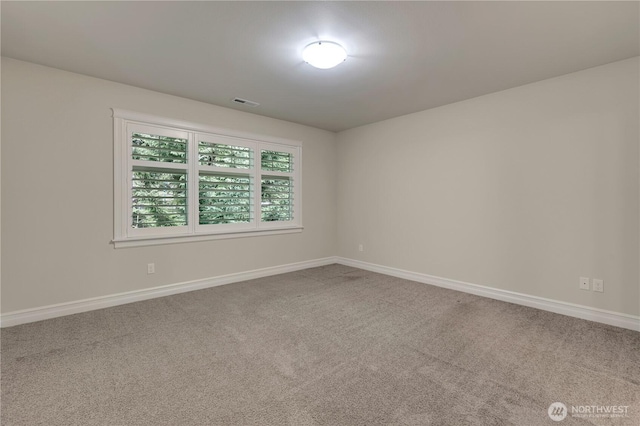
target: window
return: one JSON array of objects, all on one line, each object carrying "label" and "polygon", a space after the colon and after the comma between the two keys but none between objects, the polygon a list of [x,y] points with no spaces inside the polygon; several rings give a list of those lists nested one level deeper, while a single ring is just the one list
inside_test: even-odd
[{"label": "window", "polygon": [[115,246],[119,247],[294,232],[301,232],[301,143],[216,129],[205,126],[114,109]]}]

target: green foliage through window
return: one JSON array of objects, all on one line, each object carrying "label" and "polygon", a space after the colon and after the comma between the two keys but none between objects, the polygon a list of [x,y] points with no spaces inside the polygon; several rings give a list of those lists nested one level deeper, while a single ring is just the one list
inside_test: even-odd
[{"label": "green foliage through window", "polygon": [[291,172],[293,171],[292,155],[288,153],[265,150],[261,150],[261,166],[262,170],[270,171]]},{"label": "green foliage through window", "polygon": [[211,224],[248,223],[251,219],[252,204],[251,177],[244,175],[203,174],[201,173],[199,177],[199,221],[200,225]]},{"label": "green foliage through window", "polygon": [[158,117],[146,124],[139,116],[132,122],[117,116],[116,125],[116,154],[128,156],[115,165],[116,177],[115,203],[127,208],[127,213],[117,214],[115,219],[116,237],[113,241],[137,240],[159,240],[190,235],[196,236],[266,231],[272,232],[289,231],[300,228],[300,163],[301,148],[287,143],[244,138],[238,135],[201,132],[188,128],[180,128],[170,123],[162,124],[162,118]]},{"label": "green foliage through window", "polygon": [[261,184],[262,189],[261,206],[261,216],[262,221],[289,221],[293,219],[293,182],[291,178],[287,177],[263,176]]},{"label": "green foliage through window", "polygon": [[185,139],[138,133],[132,134],[132,159],[137,160],[176,163],[187,163],[187,140]]},{"label": "green foliage through window", "polygon": [[132,228],[151,228],[173,226],[187,226],[187,172],[175,171],[157,171],[134,168],[132,176]]},{"label": "green foliage through window", "polygon": [[252,152],[250,148],[200,141],[198,145],[199,164],[204,165],[220,167],[249,169],[252,166],[251,157]]}]

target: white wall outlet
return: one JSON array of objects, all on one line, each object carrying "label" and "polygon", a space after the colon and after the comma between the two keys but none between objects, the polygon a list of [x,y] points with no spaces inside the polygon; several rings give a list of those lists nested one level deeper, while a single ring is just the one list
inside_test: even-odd
[{"label": "white wall outlet", "polygon": [[584,277],[580,277],[579,285],[580,289],[585,290],[590,290],[589,279],[590,278]]},{"label": "white wall outlet", "polygon": [[603,280],[594,278],[593,281],[593,291],[599,292],[603,292],[604,290],[604,285]]},{"label": "white wall outlet", "polygon": [[154,274],[155,272],[155,264],[153,263],[149,263],[147,266],[147,273],[150,274]]},{"label": "white wall outlet", "polygon": [[359,252],[363,252],[364,251],[364,247],[363,244],[359,244],[358,248]]}]

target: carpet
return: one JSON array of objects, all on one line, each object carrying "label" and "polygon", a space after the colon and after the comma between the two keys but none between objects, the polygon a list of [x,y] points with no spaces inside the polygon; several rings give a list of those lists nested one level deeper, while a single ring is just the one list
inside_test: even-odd
[{"label": "carpet", "polygon": [[[640,425],[640,333],[343,266],[330,265],[2,329],[1,333],[1,425],[509,425],[581,424]],[[547,412],[553,402],[563,402],[565,419],[556,423]],[[613,406],[617,407],[617,417],[610,417]]]}]

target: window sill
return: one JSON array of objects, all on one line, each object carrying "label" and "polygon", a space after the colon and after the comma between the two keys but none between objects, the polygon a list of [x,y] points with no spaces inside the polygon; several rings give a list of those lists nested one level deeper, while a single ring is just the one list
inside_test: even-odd
[{"label": "window sill", "polygon": [[114,239],[112,242],[115,248],[123,248],[170,244],[195,242],[204,241],[226,239],[273,235],[299,233],[303,230],[303,226],[295,226],[295,227],[261,230],[258,231],[254,230],[242,232],[238,232],[219,234],[204,234],[182,235],[170,236],[148,237],[135,237],[124,239]]}]

